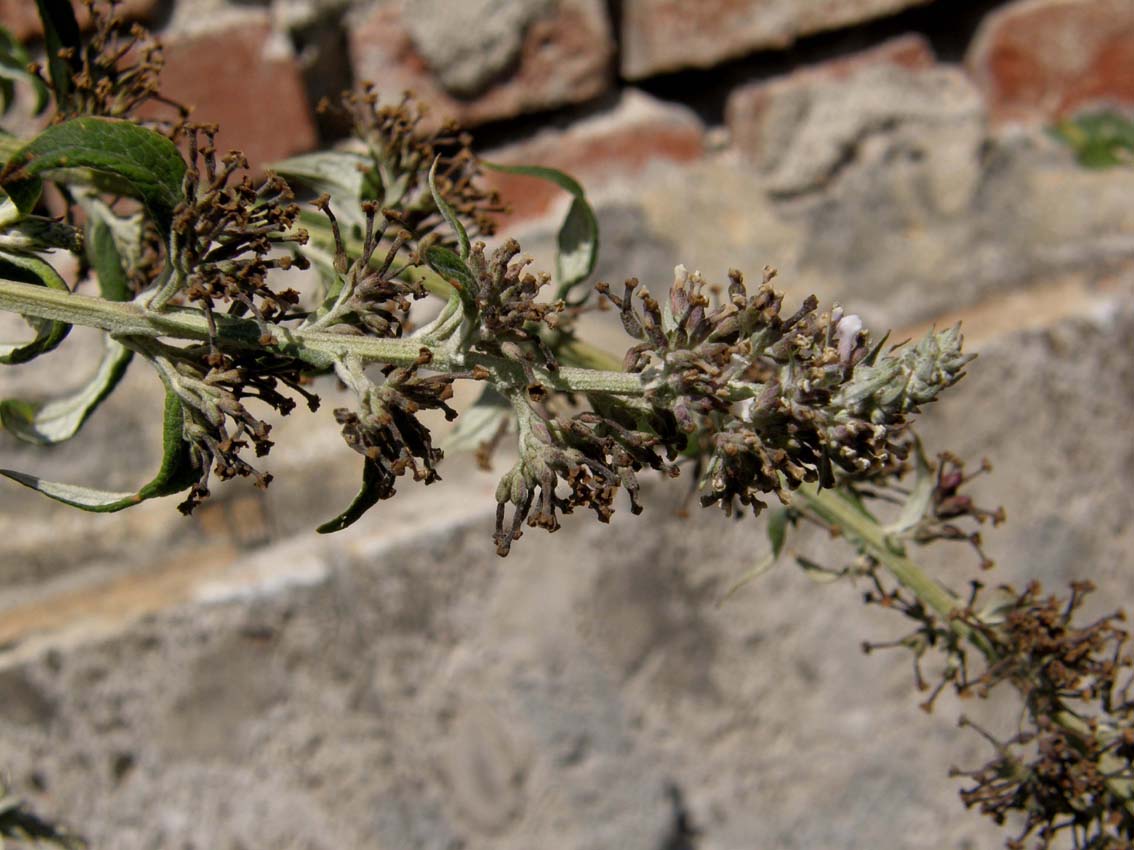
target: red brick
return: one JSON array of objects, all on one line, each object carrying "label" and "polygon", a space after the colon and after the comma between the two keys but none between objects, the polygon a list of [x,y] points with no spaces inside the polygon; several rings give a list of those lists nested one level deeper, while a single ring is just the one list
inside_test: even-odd
[{"label": "red brick", "polygon": [[[653,161],[687,162],[699,158],[705,150],[704,129],[697,116],[682,107],[664,104],[636,90],[627,90],[612,110],[563,130],[546,130],[529,140],[484,154],[487,160],[508,164],[538,165],[557,168],[576,178],[584,187],[593,189],[609,179],[637,175]],[[484,180],[510,203],[511,211],[504,224],[539,216],[565,197],[563,191],[549,182],[505,173],[489,172]]]},{"label": "red brick", "polygon": [[294,58],[277,50],[272,42],[272,32],[266,15],[256,15],[217,31],[164,39],[166,65],[162,77],[162,92],[166,96],[193,108],[192,121],[217,123],[220,127],[217,144],[220,151],[236,148],[244,151],[254,168],[317,146],[318,139],[302,78]]},{"label": "red brick", "polygon": [[1134,3],[1129,0],[1028,0],[1008,5],[989,15],[983,22],[966,61],[972,75],[985,97],[993,123],[1048,123],[1091,105],[1103,103],[1134,108]]},{"label": "red brick", "polygon": [[479,95],[460,99],[447,92],[430,70],[401,21],[399,4],[379,5],[349,31],[351,57],[357,81],[373,81],[388,98],[396,98],[409,89],[430,108],[434,123],[453,118],[466,126],[591,99],[610,89],[613,81],[612,64],[614,46],[603,4],[597,0],[559,0],[546,15],[534,21],[526,30],[517,63],[509,74]]},{"label": "red brick", "polygon": [[896,38],[871,49],[802,69],[786,76],[743,86],[731,92],[726,104],[726,122],[732,136],[732,144],[750,157],[759,158],[764,141],[768,138],[765,124],[771,117],[771,108],[777,99],[805,90],[847,79],[866,68],[887,65],[915,70],[933,68],[937,62],[931,46],[921,35],[910,34]]},{"label": "red brick", "polygon": [[724,60],[762,49],[787,47],[799,37],[893,13],[928,0],[744,0],[624,0],[622,7],[621,42],[622,46],[622,74],[631,80],[686,67],[710,67]]},{"label": "red brick", "polygon": [[[34,0],[0,0],[0,22],[20,41],[42,38],[43,31]],[[125,0],[117,8],[117,13],[125,19],[147,22],[153,19],[158,5],[158,0]],[[85,30],[90,27],[90,16],[85,6],[78,3],[73,3],[80,26]]]}]

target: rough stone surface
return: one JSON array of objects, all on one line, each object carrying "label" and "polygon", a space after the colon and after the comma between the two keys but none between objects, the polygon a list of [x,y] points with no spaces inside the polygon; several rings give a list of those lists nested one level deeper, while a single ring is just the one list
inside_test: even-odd
[{"label": "rough stone surface", "polygon": [[948,69],[917,71],[875,65],[846,79],[784,99],[802,105],[794,115],[788,108],[775,129],[779,142],[763,150],[756,168],[737,152],[708,157],[688,167],[657,167],[631,187],[595,188],[605,244],[665,243],[667,248],[638,252],[639,266],[604,248],[599,275],[616,282],[634,274],[657,289],[668,285],[675,259],[721,282],[732,265],[755,277],[766,263],[780,269],[782,286],[801,297],[811,292],[852,305],[875,325],[903,325],[982,300],[1053,273],[1101,268],[1134,256],[1134,218],[1125,196],[1134,186],[1128,170],[1093,172],[1079,168],[1068,151],[1039,132],[992,142],[986,138],[978,97],[956,72]]},{"label": "rough stone surface", "polygon": [[[480,67],[481,60],[468,51],[458,51],[456,64],[439,77],[418,45],[401,8],[395,4],[378,5],[350,25],[350,48],[356,79],[375,82],[379,91],[394,99],[409,89],[431,107],[434,121],[456,119],[466,126],[588,100],[606,91],[611,83],[611,61],[614,49],[605,8],[599,0],[560,0],[552,5],[532,4],[527,9],[546,8],[546,12],[527,21],[517,51],[505,64],[499,64],[491,50]],[[477,81],[477,87],[492,81],[491,85],[474,96],[458,97],[446,89],[445,76],[451,74],[460,79]],[[441,48],[428,47],[437,56]],[[513,22],[518,29],[523,23],[518,19]]]},{"label": "rough stone surface", "polygon": [[217,146],[222,152],[235,147],[244,151],[254,168],[315,147],[317,136],[304,84],[289,44],[272,31],[267,13],[256,11],[229,18],[224,28],[208,29],[175,35],[164,39],[166,63],[162,78],[162,94],[193,108],[192,119],[198,122],[212,122],[221,125]]},{"label": "rough stone surface", "polygon": [[930,192],[940,207],[956,209],[967,205],[974,190],[974,168],[984,136],[984,116],[980,97],[962,72],[946,68],[907,68],[882,58],[877,61],[842,69],[840,74],[785,79],[753,90],[737,92],[728,105],[729,120],[738,149],[766,176],[770,191],[787,196],[810,192],[831,181],[846,162],[918,152],[926,161],[924,170],[935,183]]},{"label": "rough stone surface", "polygon": [[[43,38],[43,31],[34,0],[0,0],[0,23],[20,41],[26,41]],[[122,0],[117,7],[117,13],[127,20],[147,22],[153,20],[161,4],[161,0]],[[73,4],[80,27],[87,29],[91,23],[91,18],[85,6],[81,4]]]},{"label": "rough stone surface", "polygon": [[1134,5],[1126,0],[1027,0],[1006,5],[985,18],[968,54],[968,67],[987,100],[992,120],[997,124],[1014,122],[1049,123],[1086,107],[1103,105],[1134,108]]},{"label": "rough stone surface", "polygon": [[[557,168],[570,174],[587,186],[596,186],[612,180],[633,179],[656,161],[687,163],[700,157],[705,151],[704,127],[694,113],[682,107],[663,103],[642,92],[628,88],[613,107],[565,129],[546,129],[530,139],[485,153],[486,160],[507,164],[531,164]],[[485,182],[510,201],[511,215],[503,221],[507,225],[546,212],[552,205],[566,197],[562,190],[548,182],[499,172],[487,172]]]},{"label": "rough stone surface", "polygon": [[[816,65],[807,66],[789,75],[739,86],[730,93],[726,102],[725,117],[733,145],[760,167],[766,169],[774,157],[788,153],[779,150],[784,140],[777,135],[797,133],[801,119],[811,110],[813,99],[820,93],[831,93],[831,100],[838,100],[841,85],[853,86],[858,76],[872,68],[892,66],[913,71],[922,71],[934,68],[936,61],[932,48],[923,36],[911,34],[891,40],[875,48]],[[788,118],[787,127],[779,128],[778,122]],[[853,113],[856,105],[848,104],[847,113]],[[886,99],[880,95],[877,100],[885,103]],[[895,75],[898,80],[906,79],[900,75]]]},{"label": "rough stone surface", "polygon": [[551,0],[472,0],[458,4],[449,3],[444,0],[411,0],[402,4],[402,20],[414,44],[435,77],[448,92],[458,97],[472,97],[480,93],[519,59],[527,27],[535,20],[548,14],[552,6]]},{"label": "rough stone surface", "polygon": [[675,0],[626,0],[621,5],[621,74],[630,79],[639,79],[658,73],[688,67],[710,67],[722,61],[760,49],[787,47],[799,37],[893,13],[926,0],[761,0],[702,0],[692,3]]}]

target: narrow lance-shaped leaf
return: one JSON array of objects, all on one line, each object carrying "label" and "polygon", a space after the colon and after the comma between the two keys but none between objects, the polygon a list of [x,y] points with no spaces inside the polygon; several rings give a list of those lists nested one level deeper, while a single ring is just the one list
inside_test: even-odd
[{"label": "narrow lance-shaped leaf", "polygon": [[484,162],[485,167],[497,171],[548,180],[573,195],[572,203],[558,233],[557,241],[558,249],[557,260],[558,298],[565,298],[573,287],[589,278],[597,263],[599,247],[599,232],[598,221],[581,185],[567,174],[552,168],[536,166],[506,165]]},{"label": "narrow lance-shaped leaf", "polygon": [[906,500],[896,521],[885,529],[888,534],[901,534],[913,528],[927,513],[936,485],[935,477],[919,440],[915,439],[914,451],[915,461],[915,476],[913,488]]},{"label": "narrow lance-shaped leaf", "polygon": [[447,281],[451,283],[455,282],[467,313],[475,312],[475,296],[477,284],[474,275],[462,259],[449,249],[439,245],[435,245],[428,248],[426,252],[426,259],[430,268]]},{"label": "narrow lance-shaped leaf", "polygon": [[343,530],[355,522],[381,499],[382,490],[379,486],[382,474],[380,465],[367,459],[364,464],[362,485],[357,495],[348,507],[340,515],[324,523],[317,528],[317,532],[323,534],[332,533]]},{"label": "narrow lance-shaped leaf", "polygon": [[[63,110],[73,89],[72,78],[76,70],[79,52],[81,48],[81,32],[70,0],[35,0],[43,28],[49,75],[59,108]],[[69,57],[62,54],[64,50],[70,51]]]},{"label": "narrow lance-shaped leaf", "polygon": [[[29,323],[36,329],[36,336],[32,341],[25,343],[0,343],[0,364],[17,364],[26,362],[58,346],[70,331],[71,326],[63,322],[28,319]],[[69,291],[68,287],[51,265],[37,257],[13,252],[0,251],[0,277],[19,282],[29,283],[63,291]]]},{"label": "narrow lance-shaped leaf", "polygon": [[114,214],[105,204],[97,200],[83,206],[89,218],[85,243],[88,258],[97,275],[101,296],[107,300],[123,302],[129,300],[131,296],[127,271],[129,264],[128,255],[139,253],[142,234],[140,220],[124,221]]},{"label": "narrow lance-shaped leaf", "polygon": [[135,492],[114,492],[56,482],[45,481],[35,476],[11,470],[0,469],[0,474],[57,501],[91,512],[116,512],[136,505],[148,499],[169,495],[187,489],[198,477],[192,463],[188,444],[183,438],[183,414],[181,402],[173,392],[167,391],[163,427],[163,455],[160,468],[154,479]]},{"label": "narrow lance-shaped leaf", "polygon": [[459,256],[462,261],[467,261],[470,254],[470,245],[467,233],[450,204],[445,200],[437,189],[436,180],[436,172],[440,157],[439,155],[434,161],[429,171],[428,180],[433,199],[440,212],[457,236],[459,245]]},{"label": "narrow lance-shaped leaf", "polygon": [[182,184],[186,166],[176,146],[168,139],[153,131],[122,120],[93,117],[83,117],[50,126],[12,156],[0,176],[0,185],[23,213],[31,212],[40,197],[43,179],[62,173],[71,179],[105,188],[140,200],[162,229],[168,228],[172,220],[172,212],[182,198]]},{"label": "narrow lance-shaped leaf", "polygon": [[[0,401],[0,423],[13,435],[25,441],[43,445],[59,443],[74,436],[94,411],[111,393],[125,374],[134,353],[107,335],[104,339],[104,351],[94,376],[78,390],[47,401],[13,399]],[[140,239],[140,228],[122,220],[99,201],[92,200],[82,204],[88,218],[85,245],[90,262],[97,275],[102,297],[112,301],[128,301],[130,294],[122,251],[134,250],[127,243],[133,239]]]},{"label": "narrow lance-shaped leaf", "polygon": [[15,39],[7,29],[0,27],[0,114],[8,112],[13,103],[15,95],[15,84],[19,83],[29,86],[35,95],[34,112],[40,114],[47,104],[48,90],[40,78],[27,70],[30,60],[27,51],[19,41]]},{"label": "narrow lance-shaped leaf", "polygon": [[272,169],[286,178],[305,185],[316,193],[329,195],[337,217],[343,222],[360,229],[366,224],[360,201],[380,199],[380,188],[372,172],[369,159],[359,154],[346,151],[321,151],[291,158],[272,164]]},{"label": "narrow lance-shaped leaf", "polygon": [[105,337],[105,350],[94,377],[76,392],[45,402],[14,400],[0,401],[0,421],[5,429],[21,440],[42,445],[54,444],[65,441],[73,437],[101,402],[107,398],[124,375],[133,356],[132,352],[110,337]]},{"label": "narrow lance-shaped leaf", "polygon": [[755,565],[740,577],[722,598],[722,602],[729,598],[745,585],[767,572],[776,564],[783,549],[786,538],[787,527],[789,520],[789,513],[786,508],[778,507],[769,511],[767,523],[767,533],[770,545],[770,551],[760,558]]}]

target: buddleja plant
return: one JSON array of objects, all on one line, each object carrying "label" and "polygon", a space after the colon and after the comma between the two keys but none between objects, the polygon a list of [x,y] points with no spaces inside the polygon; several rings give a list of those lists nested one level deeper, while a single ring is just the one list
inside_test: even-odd
[{"label": "buddleja plant", "polygon": [[[969,477],[954,457],[929,462],[909,428],[912,415],[959,379],[968,361],[958,328],[933,332],[915,344],[873,344],[858,317],[810,298],[788,312],[768,270],[753,288],[734,270],[720,287],[678,265],[674,280],[657,299],[636,280],[587,290],[599,246],[596,219],[578,183],[548,168],[510,169],[559,184],[574,197],[560,235],[556,277],[535,271],[514,239],[486,247],[501,200],[481,187],[482,163],[456,127],[427,131],[412,100],[383,104],[371,88],[345,95],[340,105],[356,132],[353,146],[285,160],[263,179],[253,180],[241,155],[216,150],[214,126],[196,125],[159,95],[160,49],[138,28],[127,31],[109,11],[94,9],[95,36],[85,45],[68,4],[38,0],[46,35],[48,69],[30,68],[10,37],[2,43],[0,90],[7,110],[21,81],[40,110],[53,102],[52,120],[31,139],[1,137],[0,308],[27,318],[35,337],[0,347],[0,360],[17,365],[51,353],[75,324],[100,329],[106,339],[102,360],[88,385],[62,398],[0,401],[0,422],[17,439],[47,446],[73,437],[136,361],[153,369],[165,390],[163,455],[155,478],[131,492],[110,492],[46,480],[24,471],[0,471],[15,482],[83,510],[110,512],[176,493],[186,514],[209,495],[215,481],[245,476],[265,488],[272,429],[261,410],[286,415],[300,402],[318,407],[312,377],[332,373],[351,391],[355,403],[332,411],[347,445],[361,457],[361,488],[351,504],[317,530],[332,533],[352,524],[407,481],[436,482],[443,454],[419,414],[434,409],[454,420],[453,386],[458,380],[483,383],[482,399],[458,420],[454,442],[478,446],[483,459],[504,434],[514,435],[518,458],[497,485],[496,551],[503,557],[528,528],[558,529],[561,516],[585,507],[607,522],[622,490],[633,513],[641,512],[638,477],[646,470],[688,477],[703,506],[760,514],[767,506],[771,553],[751,574],[765,570],[781,554],[788,529],[806,519],[841,535],[858,553],[852,565],[834,569],[800,558],[811,575],[867,582],[867,599],[910,617],[916,628],[901,644],[916,653],[919,687],[932,690],[927,708],[943,687],[984,695],[1003,682],[1018,690],[1024,705],[1022,727],[995,743],[995,759],[969,776],[964,802],[1018,827],[1008,846],[1048,846],[1064,835],[1078,848],[1130,847],[1134,829],[1132,704],[1118,682],[1125,636],[1112,617],[1083,627],[1072,622],[1086,588],[1077,586],[1066,604],[1033,588],[957,595],[926,574],[908,554],[913,547],[943,540],[981,541],[969,524],[1001,520],[963,494]],[[629,343],[621,359],[592,348],[577,333],[579,315],[603,307],[616,309]],[[99,295],[73,293],[51,263],[60,251],[74,254]],[[300,268],[314,271],[319,291],[303,295],[286,284]],[[944,673],[935,688],[922,678],[920,660],[934,652]],[[55,219],[39,212],[49,186],[66,212]],[[429,299],[437,304],[429,321],[415,326],[410,307]],[[869,506],[872,502],[901,504],[886,522]]]}]

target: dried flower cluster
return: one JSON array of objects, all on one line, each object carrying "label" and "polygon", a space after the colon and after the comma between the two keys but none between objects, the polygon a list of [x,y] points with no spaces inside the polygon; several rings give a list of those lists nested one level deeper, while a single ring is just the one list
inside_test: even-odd
[{"label": "dried flower cluster", "polygon": [[[671,413],[683,434],[701,433],[709,451],[700,485],[702,505],[719,504],[730,514],[736,503],[750,507],[757,515],[764,506],[761,495],[773,492],[784,502],[788,491],[813,480],[832,487],[836,468],[842,475],[867,476],[894,469],[906,454],[901,438],[907,416],[958,380],[970,356],[961,353],[958,329],[929,336],[910,351],[895,347],[879,359],[881,346],[869,351],[860,320],[836,308],[820,314],[813,296],[789,317],[781,314],[783,294],[772,288],[770,269],[755,293],[749,296],[740,272],[732,271],[726,299],[713,306],[701,276],[678,266],[674,283],[662,305],[640,290],[641,311],[634,308],[632,296],[639,282],[628,280],[621,298],[601,289],[619,308],[626,332],[642,341],[626,352],[625,369],[643,375],[647,401]],[[739,416],[732,413],[736,403],[742,402]]]},{"label": "dried flower cluster", "polygon": [[[159,85],[164,60],[161,46],[143,26],[126,22],[115,7],[121,5],[121,0],[109,0],[101,3],[94,0],[81,0],[90,15],[93,34],[83,47],[64,46],[53,59],[65,63],[70,72],[65,81],[50,80],[58,88],[64,88],[65,92],[58,105],[55,120],[61,121],[76,115],[90,115],[117,118],[134,118],[145,104],[155,100],[169,108],[171,120],[159,121],[152,114],[146,118],[154,128],[169,133],[174,132],[189,112],[185,107],[162,96]],[[58,73],[56,67],[50,67],[52,78]],[[43,76],[42,68],[35,71]]]},{"label": "dried flower cluster", "polygon": [[[1018,727],[1000,737],[962,716],[961,725],[977,729],[992,745],[996,754],[985,766],[969,770],[953,769],[952,774],[972,783],[961,791],[962,801],[1001,824],[1012,823],[1017,833],[1007,841],[1008,850],[1047,850],[1065,839],[1077,850],[1115,850],[1134,846],[1134,703],[1130,694],[1132,657],[1125,651],[1128,635],[1121,627],[1121,612],[1081,623],[1082,604],[1094,587],[1088,582],[1074,582],[1066,599],[1044,593],[1038,582],[1031,582],[1022,592],[1005,585],[988,592],[981,581],[972,581],[968,600],[950,599],[951,611],[942,612],[901,572],[897,583],[887,568],[887,561],[903,557],[899,551],[869,546],[859,537],[860,561],[840,574],[864,576],[871,584],[864,601],[898,612],[917,624],[913,632],[897,641],[863,644],[866,651],[900,646],[913,652],[916,686],[930,694],[921,707],[929,712],[946,686],[964,697],[988,698],[1003,685],[1014,690],[1022,708]],[[963,488],[973,478],[955,456],[944,454],[933,473],[923,467],[919,477],[933,486],[905,492],[905,505],[921,508],[906,514],[900,537],[920,545],[939,540],[965,541],[974,546],[982,572],[993,567],[981,549],[980,534],[961,527],[1003,522],[1003,511],[979,508]],[[855,488],[860,505],[903,494],[891,480],[885,488]],[[941,678],[932,687],[925,679],[922,663],[932,653]],[[820,515],[809,517],[835,527]]]},{"label": "dried flower cluster", "polygon": [[1134,778],[1134,703],[1129,692],[1133,660],[1124,650],[1128,635],[1118,624],[1123,616],[1116,613],[1084,624],[1075,621],[1085,597],[1095,588],[1088,582],[1073,583],[1068,599],[1043,594],[1040,584],[1033,582],[1022,592],[1007,591],[1011,596],[995,615],[979,615],[969,608],[960,619],[990,646],[986,668],[973,680],[956,682],[959,689],[985,697],[1001,682],[1016,688],[1027,713],[1021,730],[1003,740],[983,731],[996,748],[996,756],[981,769],[954,772],[974,782],[960,794],[964,802],[1003,824],[1012,812],[1023,816],[1018,835],[1007,843],[1010,850],[1022,850],[1031,837],[1034,847],[1048,849],[1064,833],[1075,848],[1126,848],[1134,846],[1134,805],[1130,794]]},{"label": "dried flower cluster", "polygon": [[472,137],[451,122],[431,131],[424,126],[424,108],[407,94],[396,104],[384,103],[373,85],[365,84],[360,90],[344,94],[340,107],[325,101],[319,107],[325,110],[340,108],[345,112],[356,137],[364,147],[374,168],[364,181],[362,199],[379,201],[382,206],[400,210],[402,224],[420,239],[441,226],[444,220],[433,200],[429,182],[429,173],[436,163],[435,174],[439,190],[459,217],[468,233],[489,236],[496,232],[493,215],[506,209],[498,195],[483,188],[478,181],[482,171],[480,162],[471,149]]}]

